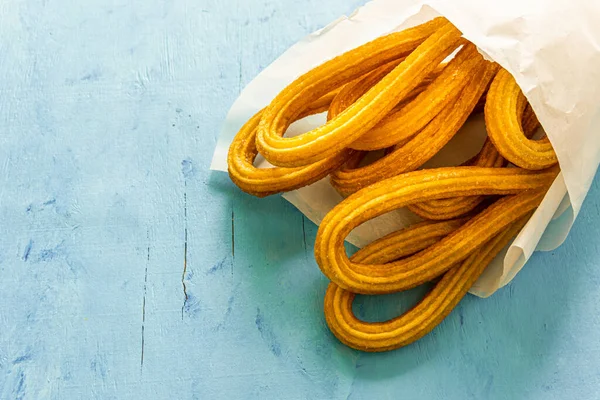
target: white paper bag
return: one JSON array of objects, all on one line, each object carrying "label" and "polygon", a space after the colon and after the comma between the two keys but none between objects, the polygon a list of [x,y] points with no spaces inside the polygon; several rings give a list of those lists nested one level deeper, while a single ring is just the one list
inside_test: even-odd
[{"label": "white paper bag", "polygon": [[[530,102],[556,151],[562,171],[550,189],[541,205],[510,247],[491,264],[471,290],[474,295],[486,297],[512,280],[535,250],[550,250],[559,246],[565,239],[590,187],[600,161],[600,1],[590,0],[374,0],[347,17],[343,17],[298,42],[256,77],[243,91],[228,114],[215,151],[211,169],[226,171],[228,147],[236,133],[251,116],[270,103],[277,93],[299,76],[314,67],[342,53],[390,32],[407,28],[441,15],[445,16],[461,30],[466,38],[475,44],[486,58],[497,62],[513,75]],[[282,195],[317,225],[327,212],[342,199],[325,179],[310,186]],[[383,235],[414,222],[415,217],[403,209],[368,222],[353,231],[347,240],[360,247]],[[460,134],[428,165],[455,165],[476,152],[477,148],[465,149],[467,143]],[[317,117],[297,124],[293,128],[304,131],[320,125],[324,121]],[[482,121],[469,121],[463,130],[483,131]]]}]

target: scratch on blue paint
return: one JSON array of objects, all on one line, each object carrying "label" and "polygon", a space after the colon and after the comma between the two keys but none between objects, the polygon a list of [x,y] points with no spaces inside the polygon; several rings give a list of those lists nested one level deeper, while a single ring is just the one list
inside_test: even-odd
[{"label": "scratch on blue paint", "polygon": [[27,261],[29,257],[33,245],[33,241],[30,239],[24,250],[23,256],[22,257],[23,261]]},{"label": "scratch on blue paint", "polygon": [[73,373],[72,372],[72,367],[70,362],[66,362],[62,364],[60,368],[61,372],[61,379],[64,381],[70,381],[72,378]]},{"label": "scratch on blue paint", "polygon": [[304,365],[300,356],[297,356],[296,358],[296,362],[298,370],[302,373],[303,376],[309,379],[311,378],[310,374],[304,366]]},{"label": "scratch on blue paint", "polygon": [[[45,262],[49,262],[59,257],[65,257],[64,241],[52,248],[42,249],[34,259],[31,259],[31,253],[33,246],[33,240],[30,240],[26,246],[23,253],[22,258],[23,261],[28,261],[36,263]],[[75,266],[73,262],[67,259],[67,262],[71,270],[75,270]]]},{"label": "scratch on blue paint", "polygon": [[13,365],[15,365],[31,360],[32,356],[31,353],[27,353],[21,356],[20,356],[13,360]]},{"label": "scratch on blue paint", "polygon": [[189,159],[184,159],[181,163],[182,175],[183,173],[184,178],[188,178],[191,177],[194,173],[194,166],[192,161],[188,158]]},{"label": "scratch on blue paint", "polygon": [[197,316],[200,312],[201,310],[201,305],[198,299],[193,294],[189,293],[188,292],[185,302],[183,309],[184,309],[185,313],[193,317]]},{"label": "scratch on blue paint", "polygon": [[267,343],[272,353],[276,356],[281,356],[281,347],[272,329],[266,322],[261,312],[260,308],[257,307],[257,313],[255,321],[256,326],[261,335],[262,339]]},{"label": "scratch on blue paint", "polygon": [[26,209],[26,213],[30,214],[28,213],[43,211],[47,208],[54,206],[55,211],[59,214],[68,217],[70,216],[68,210],[64,209],[60,209],[56,208],[57,204],[56,198],[52,198],[48,200],[41,203],[36,204],[32,203],[29,204]]},{"label": "scratch on blue paint", "polygon": [[56,204],[56,199],[52,199],[50,200],[49,200],[43,203],[44,206],[47,206]]},{"label": "scratch on blue paint", "polygon": [[350,400],[354,398],[355,391],[357,384],[357,375],[355,374],[353,378],[349,389],[348,394],[346,397],[346,400]]},{"label": "scratch on blue paint", "polygon": [[56,198],[52,198],[42,203],[31,203],[27,206],[26,211],[27,214],[35,214],[35,213],[47,210],[54,210],[57,214],[66,218],[71,217],[71,213],[68,207],[59,205],[59,203]]},{"label": "scratch on blue paint", "polygon": [[194,277],[195,274],[193,269],[192,269],[188,267],[187,273],[185,278],[187,281],[191,281]]},{"label": "scratch on blue paint", "polygon": [[229,265],[225,262],[228,260],[228,257],[225,257],[210,268],[207,272],[207,274],[213,274],[221,270],[227,265]]},{"label": "scratch on blue paint", "polygon": [[258,20],[261,23],[265,23],[269,21],[272,17],[274,17],[277,11],[278,10],[273,10],[270,15],[262,16],[264,17],[259,17]]},{"label": "scratch on blue paint", "polygon": [[60,244],[53,248],[45,249],[41,250],[38,259],[38,261],[43,262],[48,262],[63,254],[64,250],[63,251],[62,244],[64,243],[60,243]]},{"label": "scratch on blue paint", "polygon": [[492,387],[494,380],[494,376],[490,374],[489,378],[488,378],[484,388],[483,398],[489,398],[489,394],[492,388]]},{"label": "scratch on blue paint", "polygon": [[70,257],[65,255],[65,261],[68,266],[70,270],[73,274],[77,274],[84,269],[84,265],[79,262],[74,260]]},{"label": "scratch on blue paint", "polygon": [[107,370],[105,357],[99,354],[91,361],[90,366],[91,370],[101,377],[104,378],[106,377]]},{"label": "scratch on blue paint", "polygon": [[184,295],[184,300],[181,311],[181,317],[183,321],[184,311],[189,311],[189,297],[187,291],[186,281],[187,271],[188,247],[188,224],[187,201],[187,180],[193,169],[192,162],[188,159],[182,161],[182,174],[184,178],[184,196],[183,200],[184,222],[184,243],[183,266],[181,281]]},{"label": "scratch on blue paint", "polygon": [[24,398],[25,394],[25,375],[23,371],[19,371],[19,378],[15,392],[15,400],[21,400]]},{"label": "scratch on blue paint", "polygon": [[80,81],[97,81],[102,75],[101,71],[99,70],[95,70],[88,73],[81,77]]},{"label": "scratch on blue paint", "polygon": [[223,321],[217,325],[216,329],[217,331],[224,328],[229,321],[230,316],[233,310],[234,303],[236,299],[236,295],[242,283],[238,283],[236,287],[233,289],[232,293],[228,299],[227,304],[227,308],[223,318]]},{"label": "scratch on blue paint", "polygon": [[226,317],[227,317],[231,314],[233,306],[233,304],[235,300],[235,295],[231,295],[228,300],[228,305],[227,310],[225,316]]}]

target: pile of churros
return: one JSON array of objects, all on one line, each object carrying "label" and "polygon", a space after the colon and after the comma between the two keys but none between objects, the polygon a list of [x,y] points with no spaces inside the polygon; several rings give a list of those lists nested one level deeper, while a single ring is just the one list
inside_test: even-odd
[{"label": "pile of churros", "polygon": [[[526,98],[511,75],[495,63],[485,60],[474,45],[463,38],[461,32],[446,19],[437,18],[424,24],[379,38],[326,62],[301,76],[279,93],[271,103],[248,121],[234,139],[227,156],[231,180],[245,192],[260,197],[297,189],[323,179],[330,179],[332,185],[345,199],[329,212],[320,225],[315,245],[315,256],[320,269],[331,281],[325,297],[324,307],[327,324],[338,339],[352,348],[372,352],[396,349],[418,340],[440,323],[466,294],[491,261],[518,233],[538,206],[559,171],[555,153],[547,138],[532,139],[540,125]],[[385,322],[371,323],[360,321],[353,312],[352,305],[355,294],[377,295],[402,291],[430,282],[432,288],[419,304],[401,316]],[[452,139],[471,116],[484,112],[488,136],[479,154],[459,166],[428,169],[421,168]],[[345,238],[356,227],[376,217],[405,206],[424,221],[381,238],[348,257],[344,247]],[[283,137],[291,124],[307,116],[327,112],[327,122],[318,128],[294,137]],[[258,169],[254,163],[260,153],[274,168]]]}]

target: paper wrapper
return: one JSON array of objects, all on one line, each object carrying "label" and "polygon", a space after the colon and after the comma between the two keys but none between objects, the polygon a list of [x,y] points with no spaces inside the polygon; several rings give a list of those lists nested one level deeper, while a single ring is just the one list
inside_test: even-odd
[{"label": "paper wrapper", "polygon": [[[535,250],[553,250],[564,241],[588,191],[600,161],[600,22],[600,2],[589,0],[503,0],[374,0],[347,17],[343,17],[298,42],[254,79],[244,90],[231,108],[218,141],[211,169],[226,171],[228,147],[236,133],[251,116],[270,103],[277,93],[299,76],[314,67],[340,54],[385,34],[413,26],[440,15],[445,16],[461,30],[466,38],[475,44],[486,58],[497,62],[512,74],[529,100],[557,153],[562,171],[534,215],[515,240],[488,268],[470,292],[485,298],[512,280]],[[329,210],[342,200],[330,185],[327,178],[313,185],[282,196],[318,225]],[[415,216],[403,209],[365,223],[353,231],[347,240],[359,247],[415,221]],[[467,159],[478,151],[478,145],[464,139],[465,131],[484,133],[484,124],[480,121],[469,121],[463,130],[428,166],[454,165]],[[322,115],[293,125],[292,131],[303,132],[324,122]]]}]

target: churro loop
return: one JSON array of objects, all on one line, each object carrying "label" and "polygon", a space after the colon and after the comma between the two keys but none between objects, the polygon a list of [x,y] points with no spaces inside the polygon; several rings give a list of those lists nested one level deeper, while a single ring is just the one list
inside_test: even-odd
[{"label": "churro loop", "polygon": [[[375,150],[391,146],[405,138],[414,136],[443,110],[450,107],[476,72],[480,69],[484,60],[473,44],[467,43],[449,63],[434,81],[419,95],[412,101],[395,112],[388,115],[381,122],[368,132],[352,143],[350,147],[359,150]],[[487,82],[477,99],[479,100],[484,91],[488,86]]]},{"label": "churro loop", "polygon": [[[353,313],[352,306],[355,294],[341,288],[334,283],[329,284],[324,303],[326,321],[332,332],[341,342],[355,349],[370,352],[388,351],[405,346],[421,338],[433,330],[458,304],[493,259],[523,227],[530,216],[526,216],[511,224],[507,230],[495,236],[461,263],[447,272],[425,297],[414,307],[400,316],[384,322],[370,323],[359,320]],[[352,259],[363,262],[368,259],[380,263],[390,262],[391,258],[379,255],[381,251],[374,252],[369,245]]]},{"label": "churro loop", "polygon": [[[467,214],[477,207],[481,202],[485,200],[486,196],[469,196],[446,199],[434,200],[427,202],[414,204],[407,206],[410,210],[424,219],[433,220],[445,220],[455,218]],[[475,158],[464,165],[471,165],[481,167],[493,167],[498,168],[506,166],[507,162],[498,152],[491,141],[487,138],[482,149]],[[539,122],[529,104],[525,109],[522,121],[523,125],[523,129],[527,137],[531,137],[538,130]]]},{"label": "churro loop", "polygon": [[[231,180],[244,191],[258,197],[263,197],[277,193],[294,190],[313,183],[323,178],[346,162],[355,152],[347,149],[311,165],[297,168],[284,168],[280,167],[268,168],[258,168],[254,166],[254,161],[258,154],[255,143],[257,129],[263,111],[260,111],[247,122],[237,134],[229,149],[228,158],[228,169]],[[339,93],[338,89],[311,104],[298,119],[312,114],[316,114],[327,110],[334,97]]]},{"label": "churro loop", "polygon": [[532,140],[527,138],[521,126],[521,115],[528,102],[515,80],[508,71],[502,69],[497,75],[492,84],[489,91],[485,108],[485,117],[489,138],[494,144],[500,154],[510,162],[522,168],[534,170],[541,170],[555,165],[558,161],[551,144],[547,138],[540,140]]},{"label": "churro loop", "polygon": [[[547,189],[558,173],[558,168],[535,172],[514,168],[451,167],[411,172],[381,181],[348,197],[329,212],[320,225],[315,244],[315,257],[323,273],[340,287],[357,293],[376,294],[390,293],[415,287],[442,274],[455,264],[461,261],[512,222],[521,217],[538,205],[544,195],[535,189]],[[354,228],[371,219],[388,212],[414,203],[444,198],[477,195],[504,195],[517,193],[526,192],[513,198],[500,200],[472,219],[467,224],[426,251],[403,260],[381,265],[364,265],[348,260],[343,244],[346,237]]]},{"label": "churro loop", "polygon": [[[336,58],[305,74],[281,92],[266,109],[259,126],[256,141],[258,151],[273,165],[285,167],[296,167],[311,164],[337,153],[353,142],[375,125],[408,94],[455,49],[461,37],[461,32],[444,19],[438,19],[421,26],[378,39]],[[282,136],[293,120],[306,106],[343,83],[348,82],[390,61],[405,56],[405,60],[340,115],[318,128],[298,136],[287,138]]]},{"label": "churro loop", "polygon": [[[475,74],[471,76],[463,90],[455,98],[456,102],[453,107],[447,107],[435,117],[430,122],[424,129],[402,146],[397,147],[388,155],[367,166],[353,169],[341,168],[331,174],[331,183],[340,193],[351,194],[375,182],[406,172],[412,171],[421,166],[430,159],[454,137],[472,112],[474,107],[496,72],[497,66],[484,60],[479,54],[475,55],[478,67]],[[444,72],[452,67],[448,66]]]}]

